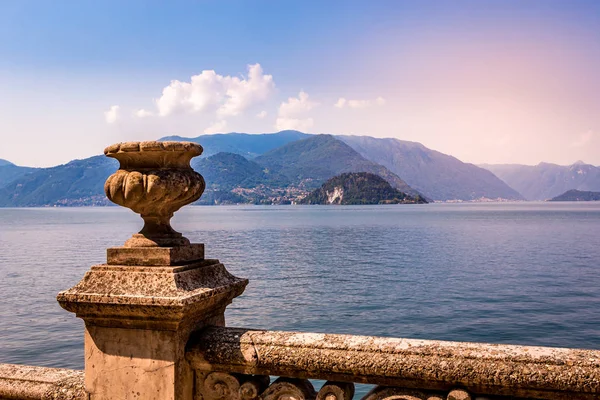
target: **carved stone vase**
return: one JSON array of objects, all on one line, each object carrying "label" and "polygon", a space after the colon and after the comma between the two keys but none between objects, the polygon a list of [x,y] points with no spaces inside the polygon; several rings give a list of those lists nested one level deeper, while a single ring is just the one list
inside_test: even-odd
[{"label": "carved stone vase", "polygon": [[248,281],[231,275],[218,259],[204,259],[204,244],[190,242],[170,227],[170,219],[179,208],[200,198],[205,188],[204,178],[190,168],[190,159],[203,153],[200,145],[188,142],[162,142],[151,141],[121,143],[107,147],[104,154],[120,161],[120,169],[106,180],[105,189],[107,197],[116,204],[126,207],[141,215],[144,221],[143,229],[125,242],[125,246],[107,248],[107,263],[92,266],[81,281],[73,287],[58,294],[57,299],[62,307],[85,320],[85,386],[90,400],[140,399],[149,400],[192,400],[194,374],[185,358],[185,349],[190,335],[208,325],[224,326],[226,306],[244,291]]},{"label": "carved stone vase", "polygon": [[148,141],[120,143],[107,147],[104,152],[106,156],[117,159],[120,163],[120,169],[108,178],[104,187],[106,195],[112,202],[128,208],[141,215],[144,221],[144,226],[141,231],[125,242],[124,247],[171,247],[186,246],[190,244],[189,240],[171,227],[170,220],[175,212],[182,207],[199,199],[205,188],[205,182],[202,176],[191,168],[190,161],[193,157],[201,155],[203,149],[199,144],[188,142],[169,142]]}]

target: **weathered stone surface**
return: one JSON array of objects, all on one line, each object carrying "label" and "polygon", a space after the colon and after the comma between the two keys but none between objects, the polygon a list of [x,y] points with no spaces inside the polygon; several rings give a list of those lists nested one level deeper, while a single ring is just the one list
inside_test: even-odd
[{"label": "weathered stone surface", "polygon": [[189,245],[174,247],[139,247],[135,248],[127,247],[117,247],[107,249],[107,264],[112,265],[145,266],[172,266],[195,261],[199,261],[204,259],[204,244],[191,244]]},{"label": "weathered stone surface", "polygon": [[186,333],[181,331],[146,329],[128,329],[86,325],[85,336],[85,387],[92,400],[127,399],[147,399],[152,400],[175,399],[192,400],[193,372],[183,358]]},{"label": "weathered stone surface", "polygon": [[125,247],[169,247],[189,245],[189,241],[171,227],[170,220],[175,212],[183,206],[199,199],[205,188],[204,178],[190,167],[190,160],[204,151],[200,145],[190,142],[162,142],[150,141],[121,143],[105,148],[105,155],[120,160],[120,169],[109,177],[105,184],[105,193],[112,202],[131,209],[142,216],[145,223],[143,229],[125,243]]},{"label": "weathered stone surface", "polygon": [[185,356],[196,370],[225,371],[248,374],[268,374],[291,377],[323,379],[347,382],[369,383],[397,387],[443,391],[447,393],[457,387],[461,387],[478,396],[491,395],[547,399],[600,399],[600,351],[520,346],[387,338],[361,336],[265,331],[213,327],[192,336]]},{"label": "weathered stone surface", "polygon": [[149,266],[101,265],[93,266],[76,286],[58,295],[58,301],[64,308],[75,313],[85,321],[85,383],[92,400],[126,399],[171,400],[192,400],[193,375],[185,358],[185,347],[190,333],[206,325],[224,325],[224,309],[233,299],[244,291],[247,281],[231,275],[218,260],[204,260],[199,262],[176,266]]},{"label": "weathered stone surface", "polygon": [[185,358],[185,347],[190,333],[206,325],[224,325],[224,309],[233,299],[244,291],[247,281],[230,275],[223,265],[216,260],[205,260],[200,262],[179,266],[125,266],[103,265],[93,266],[76,286],[58,295],[59,303],[66,309],[75,313],[85,321],[85,383],[92,400],[129,399],[170,400],[192,400],[193,374]]},{"label": "weathered stone surface", "polygon": [[223,314],[225,307],[236,297],[243,293],[248,281],[231,275],[218,260],[205,260],[200,262],[179,266],[169,266],[163,267],[98,265],[91,268],[77,285],[70,289],[59,293],[57,299],[62,307],[84,319],[88,325],[98,325],[110,327],[170,330],[184,329],[191,330],[193,326],[201,324],[204,319]]},{"label": "weathered stone surface", "polygon": [[43,400],[84,400],[89,398],[84,389],[84,376],[82,371],[8,364],[0,364],[0,399]]}]

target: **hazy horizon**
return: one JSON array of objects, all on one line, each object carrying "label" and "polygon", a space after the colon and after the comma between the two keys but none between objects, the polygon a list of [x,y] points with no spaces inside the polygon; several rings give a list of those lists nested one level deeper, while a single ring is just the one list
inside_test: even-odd
[{"label": "hazy horizon", "polygon": [[564,1],[548,0],[492,0],[484,2],[470,0],[283,2],[256,1],[148,3],[136,0],[121,2],[113,0],[95,3],[51,3],[40,1],[3,2],[0,7],[0,80],[3,90],[0,96],[0,158],[25,166],[51,166],[98,154],[110,143],[133,140],[152,140],[171,135],[195,137],[205,133],[230,132],[261,133],[292,129],[309,132],[387,137],[416,142],[469,163],[538,165],[541,161],[568,166],[579,160],[596,166],[600,164],[600,2],[589,0]]}]

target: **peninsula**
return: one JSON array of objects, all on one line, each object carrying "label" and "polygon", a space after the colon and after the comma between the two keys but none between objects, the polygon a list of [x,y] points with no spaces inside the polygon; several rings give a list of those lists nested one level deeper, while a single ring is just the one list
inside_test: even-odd
[{"label": "peninsula", "polygon": [[587,191],[573,190],[569,190],[562,194],[551,199],[550,201],[600,201],[600,192]]},{"label": "peninsula", "polygon": [[300,204],[327,204],[350,205],[385,204],[406,204],[427,203],[427,201],[418,195],[412,196],[392,187],[386,180],[377,175],[366,172],[359,172],[355,173],[344,173],[334,177],[325,182],[321,187],[315,190],[302,200]]}]

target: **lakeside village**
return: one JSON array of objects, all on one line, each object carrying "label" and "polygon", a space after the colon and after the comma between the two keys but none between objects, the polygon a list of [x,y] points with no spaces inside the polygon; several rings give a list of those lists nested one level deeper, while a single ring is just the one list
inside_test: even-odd
[{"label": "lakeside village", "polygon": [[[235,188],[230,191],[224,191],[212,189],[206,189],[205,193],[202,199],[192,205],[301,205],[302,201],[313,191],[305,188],[295,186],[284,188],[273,188],[266,185],[260,185],[253,188],[245,188],[239,187]],[[48,205],[44,207],[82,207],[89,206],[93,207],[104,206],[114,206],[112,202],[107,201],[106,197],[101,195],[96,196],[66,199],[60,201],[53,205]],[[432,203],[488,203],[511,202],[523,202],[523,200],[481,197],[476,199],[468,200],[459,199],[442,201],[440,200],[429,201]]]}]

